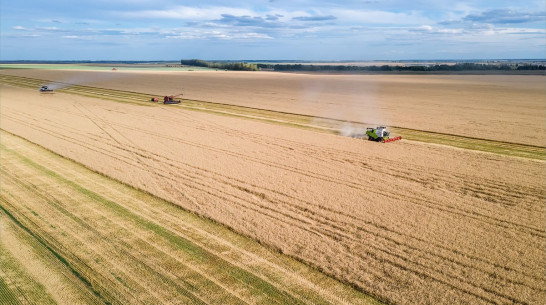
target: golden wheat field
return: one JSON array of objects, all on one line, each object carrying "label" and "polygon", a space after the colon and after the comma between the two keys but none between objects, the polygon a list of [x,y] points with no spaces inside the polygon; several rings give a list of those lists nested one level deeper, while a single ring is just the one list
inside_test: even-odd
[{"label": "golden wheat field", "polygon": [[[50,298],[60,303],[129,302],[136,299],[143,303],[245,303],[280,304],[313,303],[350,304],[380,302],[395,304],[542,304],[546,296],[546,203],[544,146],[545,134],[545,103],[540,76],[330,76],[265,73],[204,72],[170,73],[121,73],[106,77],[90,72],[15,70],[1,73],[62,82],[78,79],[90,86],[155,94],[184,92],[187,98],[295,113],[392,124],[396,126],[532,145],[542,156],[537,159],[523,158],[408,140],[383,144],[211,111],[194,111],[179,105],[127,102],[68,93],[40,94],[34,89],[5,83],[1,85],[0,121],[2,146],[2,264],[12,266],[10,272],[34,279],[18,285],[5,271],[0,286],[47,292]],[[47,277],[37,270],[51,271]]]},{"label": "golden wheat field", "polygon": [[275,304],[378,304],[374,300],[292,259],[271,251],[247,238],[242,237],[221,226],[182,210],[162,200],[111,180],[14,135],[1,131],[2,183],[0,221],[2,236],[0,258],[0,294],[3,304]]},{"label": "golden wheat field", "polygon": [[149,72],[50,70],[13,69],[1,73],[49,80],[161,95],[184,93],[185,98],[253,107],[375,124],[384,124],[424,130],[518,143],[546,146],[546,91],[544,87],[546,76],[542,75],[321,75],[255,72],[198,71],[186,72]]}]

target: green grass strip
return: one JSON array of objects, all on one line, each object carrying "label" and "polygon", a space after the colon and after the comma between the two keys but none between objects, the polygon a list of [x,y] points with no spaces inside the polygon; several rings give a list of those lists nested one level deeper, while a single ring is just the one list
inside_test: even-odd
[{"label": "green grass strip", "polygon": [[[4,274],[5,270],[1,270],[0,273],[0,304],[11,305],[15,305],[22,304],[16,296],[16,293],[13,292],[4,280],[2,276]],[[6,267],[2,265],[2,269]]]},{"label": "green grass strip", "polygon": [[[72,268],[70,263],[62,256],[43,240],[36,234],[19,221],[17,218],[1,205],[0,206],[0,210],[3,212],[14,222],[22,229],[32,236],[37,241],[44,247],[63,264],[80,280],[92,291],[93,291],[96,296],[104,302],[104,304],[110,305],[111,303],[106,300],[101,296],[99,292],[95,290],[89,281],[76,270]],[[0,198],[3,202],[4,199],[1,195]]]},{"label": "green grass strip", "polygon": [[[20,297],[30,302],[35,302],[39,301],[40,304],[56,304],[56,303],[52,296],[40,282],[39,282],[25,269],[24,262],[19,261],[15,256],[6,249],[0,248],[0,300],[2,300],[2,294],[7,293],[9,298],[14,298],[19,301],[17,294],[20,294]],[[9,277],[9,280],[16,289],[11,289],[3,277]],[[6,217],[6,215],[0,211],[0,220],[9,221]],[[4,200],[1,196],[0,200]],[[1,301],[0,304],[4,304]]]}]

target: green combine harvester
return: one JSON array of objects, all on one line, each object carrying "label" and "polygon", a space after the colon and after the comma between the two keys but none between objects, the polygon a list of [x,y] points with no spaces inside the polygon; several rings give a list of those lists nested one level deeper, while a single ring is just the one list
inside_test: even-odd
[{"label": "green combine harvester", "polygon": [[400,140],[403,138],[400,136],[395,137],[391,138],[389,137],[390,133],[384,126],[380,126],[376,128],[367,128],[366,133],[367,136],[369,141],[373,141],[385,143],[386,142],[390,142]]}]

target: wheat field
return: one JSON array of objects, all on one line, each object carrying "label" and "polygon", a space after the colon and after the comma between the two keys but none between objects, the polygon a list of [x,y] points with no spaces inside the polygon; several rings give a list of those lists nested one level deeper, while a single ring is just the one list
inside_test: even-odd
[{"label": "wheat field", "polygon": [[525,144],[546,146],[546,96],[543,88],[546,81],[545,75],[319,75],[290,73],[205,71],[181,72],[147,72],[55,70],[13,69],[1,71],[5,75],[15,75],[55,81],[151,94],[160,96],[184,93],[184,98],[266,109],[375,124],[381,124]]},{"label": "wheat field", "polygon": [[294,260],[272,251],[217,224],[180,209],[162,200],[107,178],[9,133],[1,132],[2,181],[0,215],[1,233],[0,272],[0,296],[9,300],[6,304],[337,304],[379,304],[372,299]]},{"label": "wheat field", "polygon": [[478,304],[540,304],[546,296],[544,250],[546,245],[545,214],[544,161],[510,157],[409,141],[394,142],[386,145],[310,131],[165,106],[149,107],[65,94],[40,95],[34,90],[2,85],[1,128],[38,144],[112,178],[145,191],[226,226],[284,254],[304,262],[387,303],[404,304],[424,303],[437,304],[463,303]]}]

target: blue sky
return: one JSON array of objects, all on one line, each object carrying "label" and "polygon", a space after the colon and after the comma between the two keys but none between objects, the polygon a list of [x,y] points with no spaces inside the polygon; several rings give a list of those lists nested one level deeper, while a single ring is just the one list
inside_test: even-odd
[{"label": "blue sky", "polygon": [[516,58],[546,58],[546,1],[511,1],[383,0],[313,1],[304,0],[224,1],[211,0],[189,1],[159,0],[152,1],[144,0],[1,0],[0,5],[0,60],[169,60],[185,58],[249,60],[258,59],[351,60],[467,59]]}]

